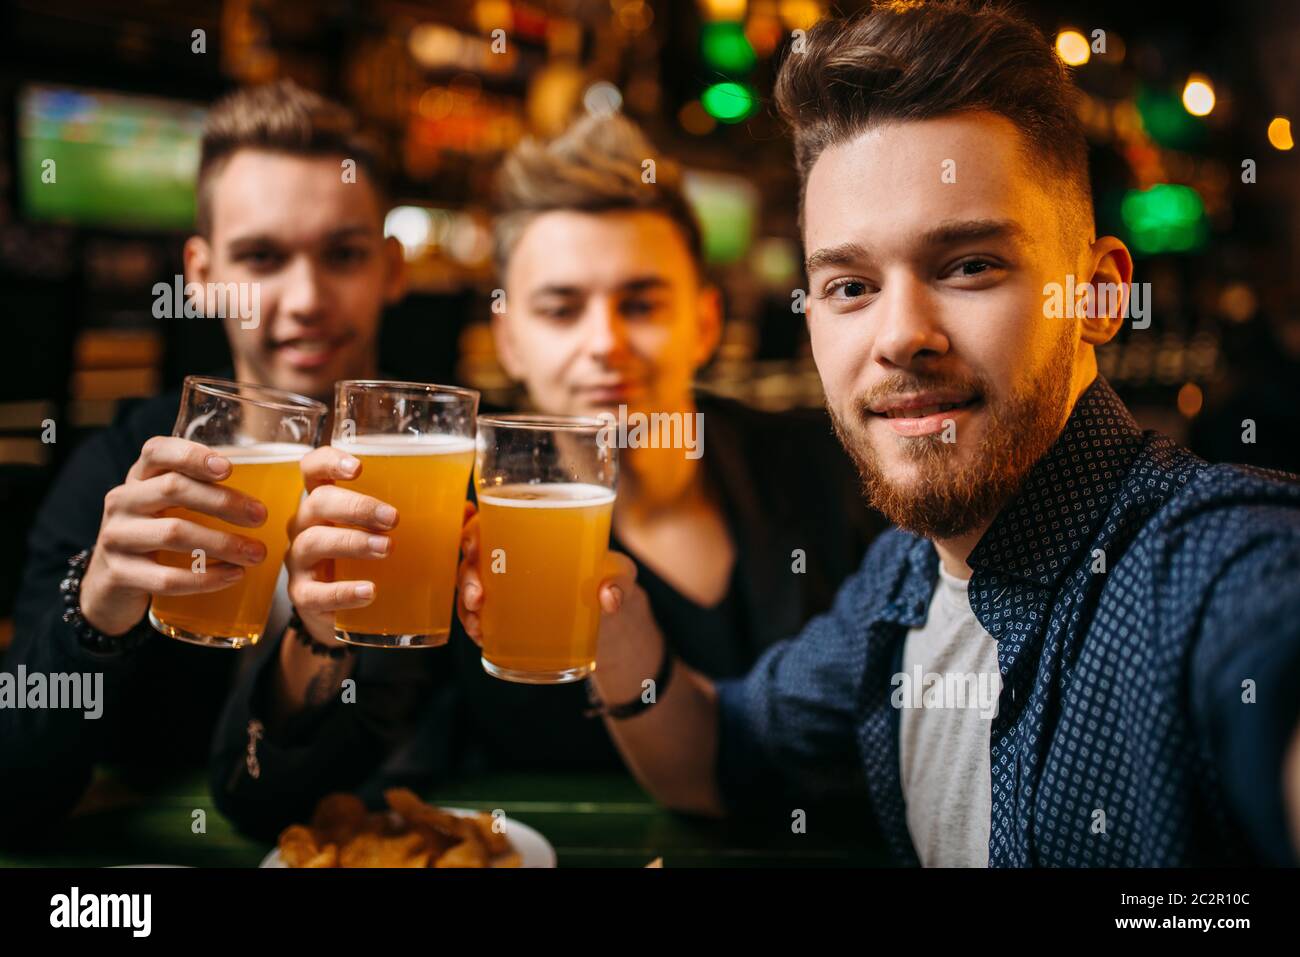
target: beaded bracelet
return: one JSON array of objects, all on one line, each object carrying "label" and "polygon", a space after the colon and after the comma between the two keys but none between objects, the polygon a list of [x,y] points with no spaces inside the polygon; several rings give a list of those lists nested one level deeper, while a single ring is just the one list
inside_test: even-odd
[{"label": "beaded bracelet", "polygon": [[355,653],[356,649],[349,644],[330,645],[317,641],[304,625],[296,609],[292,613],[287,627],[293,630],[299,643],[310,648],[312,655],[326,656],[336,660]]},{"label": "beaded bracelet", "polygon": [[59,586],[65,608],[61,619],[70,626],[81,646],[98,654],[116,654],[136,647],[148,637],[148,631],[138,626],[119,636],[108,635],[95,628],[86,620],[80,608],[80,593],[82,581],[93,551],[93,547],[78,552],[68,560],[68,571]]}]

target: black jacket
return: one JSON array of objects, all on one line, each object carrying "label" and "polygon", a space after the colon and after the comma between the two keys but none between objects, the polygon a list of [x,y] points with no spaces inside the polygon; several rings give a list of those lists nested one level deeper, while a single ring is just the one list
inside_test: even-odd
[{"label": "black jacket", "polygon": [[179,403],[178,392],[126,406],[112,425],[83,441],[55,480],[35,518],[29,537],[28,557],[15,610],[14,639],[0,669],[13,675],[24,665],[27,673],[102,673],[104,701],[99,719],[86,719],[82,710],[0,708],[0,832],[10,843],[38,839],[44,829],[62,819],[82,797],[96,763],[113,763],[129,773],[149,775],[180,767],[203,767],[212,732],[238,663],[238,656],[167,639],[154,633],[146,621],[137,626],[149,632],[149,639],[137,650],[104,656],[83,649],[61,617],[64,608],[59,589],[70,556],[96,543],[106,492],[122,483],[148,437],[171,434]]}]

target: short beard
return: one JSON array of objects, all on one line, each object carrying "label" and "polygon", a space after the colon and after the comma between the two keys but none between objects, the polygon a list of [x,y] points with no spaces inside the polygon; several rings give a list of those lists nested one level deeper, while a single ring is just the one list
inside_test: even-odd
[{"label": "short beard", "polygon": [[[1027,474],[1058,438],[1070,398],[1075,347],[1072,335],[1063,335],[1037,380],[1019,392],[994,402],[986,381],[976,378],[956,380],[933,374],[891,376],[856,403],[857,414],[851,424],[844,423],[827,402],[837,436],[856,464],[868,503],[900,528],[931,539],[947,539],[972,532],[993,518],[1020,488]],[[956,465],[957,443],[944,443],[940,432],[924,436],[895,438],[907,459],[919,466],[917,479],[906,485],[887,480],[879,456],[864,433],[871,401],[903,392],[955,386],[980,395],[986,404],[987,426],[979,454],[966,464]]]}]

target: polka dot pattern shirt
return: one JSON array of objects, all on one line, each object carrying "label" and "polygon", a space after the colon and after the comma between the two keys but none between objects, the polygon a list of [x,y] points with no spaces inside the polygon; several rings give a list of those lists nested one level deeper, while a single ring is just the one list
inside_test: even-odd
[{"label": "polka dot pattern shirt", "polygon": [[[1300,479],[1286,474],[1204,462],[1157,433],[1142,432],[1110,386],[1100,377],[1082,394],[1061,435],[971,553],[968,594],[975,616],[997,642],[1002,691],[991,732],[990,866],[1164,866],[1298,862],[1286,830],[1281,778],[1282,755],[1300,726]],[[862,790],[898,863],[916,865],[899,779],[898,712],[890,702],[906,630],[923,623],[937,578],[938,558],[931,542],[894,528],[876,541],[857,573],[844,584],[831,611],[811,621],[798,636],[770,648],[745,678],[720,682],[718,777],[725,803],[736,810],[772,786],[811,796]]]}]

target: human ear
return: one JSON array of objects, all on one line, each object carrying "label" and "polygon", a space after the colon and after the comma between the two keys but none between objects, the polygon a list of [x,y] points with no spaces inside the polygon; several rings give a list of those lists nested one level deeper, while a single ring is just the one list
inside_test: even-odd
[{"label": "human ear", "polygon": [[1127,313],[1133,269],[1132,257],[1122,241],[1112,236],[1103,236],[1091,243],[1088,254],[1089,270],[1086,280],[1087,308],[1080,310],[1082,327],[1082,341],[1095,347],[1109,342],[1118,332]]}]

